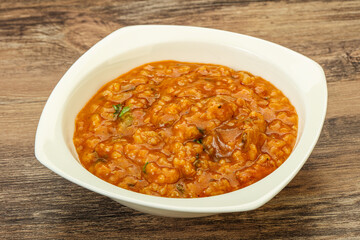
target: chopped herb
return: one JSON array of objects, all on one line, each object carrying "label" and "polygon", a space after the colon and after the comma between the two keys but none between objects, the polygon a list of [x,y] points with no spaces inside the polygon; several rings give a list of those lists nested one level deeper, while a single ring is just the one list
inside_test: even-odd
[{"label": "chopped herb", "polygon": [[142,171],[146,174],[146,168],[149,163],[150,162],[146,162],[144,166],[143,167]]},{"label": "chopped herb", "polygon": [[200,156],[198,152],[196,155],[196,159],[199,159]]},{"label": "chopped herb", "polygon": [[114,111],[115,109],[114,116],[115,118],[119,117],[120,118],[125,114],[131,110],[132,109],[128,106],[122,107],[122,105],[120,104],[116,104],[118,105],[113,105]]},{"label": "chopped herb", "polygon": [[205,133],[204,129],[202,129],[198,127],[197,128],[198,130],[203,136]]},{"label": "chopped herb", "polygon": [[199,139],[196,139],[193,141],[199,144],[202,144],[202,139],[200,137]]},{"label": "chopped herb", "polygon": [[176,187],[178,191],[182,194],[184,193],[184,188],[182,184],[176,184]]},{"label": "chopped herb", "polygon": [[119,116],[120,117],[121,117],[125,114],[131,110],[132,109],[128,106],[127,106],[123,107],[123,108],[120,113]]},{"label": "chopped herb", "polygon": [[116,104],[118,105],[113,105],[114,111],[115,109],[114,116],[118,116],[121,110],[122,106],[121,104]]}]

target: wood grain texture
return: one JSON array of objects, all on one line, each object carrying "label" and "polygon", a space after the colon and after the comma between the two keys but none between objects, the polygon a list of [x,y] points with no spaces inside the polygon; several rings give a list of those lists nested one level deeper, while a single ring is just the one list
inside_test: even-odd
[{"label": "wood grain texture", "polygon": [[[360,239],[360,6],[360,1],[355,0],[343,1],[264,1],[207,1],[203,0],[189,1],[92,1],[56,0],[48,1],[22,0],[10,1],[0,0],[0,217],[0,239],[224,239]],[[107,198],[91,192],[65,180],[41,165],[34,157],[34,136],[41,111],[51,91],[64,73],[78,57],[99,40],[116,29],[134,24],[173,24],[211,27],[256,36],[286,46],[315,60],[324,68],[327,78],[329,95],[328,112],[320,139],[311,156],[300,172],[288,186],[266,205],[254,211],[219,215],[196,219],[171,219],[152,216],[129,209]]]}]

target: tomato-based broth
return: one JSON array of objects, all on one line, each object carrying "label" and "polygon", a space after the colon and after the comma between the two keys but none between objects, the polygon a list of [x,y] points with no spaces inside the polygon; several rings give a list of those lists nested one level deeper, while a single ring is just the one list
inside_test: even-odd
[{"label": "tomato-based broth", "polygon": [[287,97],[279,90],[266,80],[243,71],[237,71],[221,65],[167,61],[160,61],[146,64],[136,68],[108,83],[99,90],[79,113],[75,124],[74,143],[81,163],[89,171],[100,178],[119,187],[146,194],[166,197],[183,198],[206,197],[230,192],[247,186],[265,177],[281,165],[289,156],[296,142],[298,123],[297,113]]}]

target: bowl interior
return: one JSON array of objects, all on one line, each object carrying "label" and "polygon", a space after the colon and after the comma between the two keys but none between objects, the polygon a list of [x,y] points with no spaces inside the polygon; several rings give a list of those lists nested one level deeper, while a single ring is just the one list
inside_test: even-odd
[{"label": "bowl interior", "polygon": [[189,62],[210,63],[224,65],[237,70],[243,70],[262,77],[272,83],[288,97],[296,109],[299,117],[299,123],[298,140],[301,136],[303,128],[305,109],[303,97],[297,89],[296,82],[291,80],[291,77],[285,72],[274,64],[261,57],[243,49],[224,45],[200,42],[173,42],[171,43],[159,44],[142,47],[120,54],[100,63],[92,69],[84,69],[86,73],[78,82],[76,86],[71,92],[64,107],[62,116],[63,134],[66,143],[74,158],[79,160],[72,141],[74,130],[75,117],[93,95],[106,83],[140,65],[151,62],[165,60],[173,60]]}]

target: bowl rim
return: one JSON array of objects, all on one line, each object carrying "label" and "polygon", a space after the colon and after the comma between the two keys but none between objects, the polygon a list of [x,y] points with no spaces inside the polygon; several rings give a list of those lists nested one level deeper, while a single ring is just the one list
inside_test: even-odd
[{"label": "bowl rim", "polygon": [[[312,60],[298,53],[277,44],[264,40],[246,35],[216,29],[187,26],[163,25],[136,25],[118,29],[101,40],[92,47],[79,58],[69,69],[60,80],[53,90],[46,103],[40,118],[35,138],[35,156],[42,164],[54,172],[68,180],[88,189],[98,193],[123,202],[128,203],[159,209],[182,212],[205,213],[216,213],[233,212],[251,210],[259,207],[271,199],[287,185],[299,171],[310,155],[320,135],[325,118],[327,106],[327,97],[328,97],[325,74],[321,66]],[[226,44],[236,44],[236,40],[253,42],[263,49],[274,49],[278,52],[280,57],[287,57],[300,63],[305,62],[310,68],[318,82],[317,83],[319,90],[319,103],[312,106],[312,110],[317,112],[318,116],[306,116],[309,120],[313,120],[311,128],[306,128],[310,125],[304,126],[304,133],[299,142],[304,152],[298,152],[297,157],[301,157],[295,166],[287,164],[287,162],[293,154],[281,166],[268,176],[257,182],[245,188],[228,193],[211,197],[186,199],[184,198],[169,198],[153,196],[138,193],[123,189],[119,191],[113,188],[120,188],[102,180],[106,189],[100,188],[91,184],[82,181],[77,177],[63,171],[49,161],[46,147],[49,143],[49,139],[48,134],[58,130],[54,129],[55,124],[49,124],[50,121],[57,121],[56,116],[51,116],[53,109],[57,104],[57,100],[64,90],[65,82],[69,82],[73,76],[75,76],[81,66],[85,64],[87,59],[96,57],[96,52],[101,50],[104,46],[115,39],[121,38],[125,39],[129,35],[145,35],[151,33],[159,33],[166,34],[170,33],[185,33],[190,40],[193,33],[196,40],[200,38],[203,42],[210,36],[218,39],[224,40]],[[278,184],[259,197],[250,201],[235,205],[221,206],[215,203],[220,203],[228,198],[240,197],[249,194],[253,194],[260,185],[262,187],[275,184],[270,184],[275,174],[280,175],[280,170],[289,172],[288,174],[276,180]],[[124,191],[130,192],[124,195]],[[248,51],[255,51],[257,50],[251,49]],[[209,202],[214,205],[208,205]]]}]

